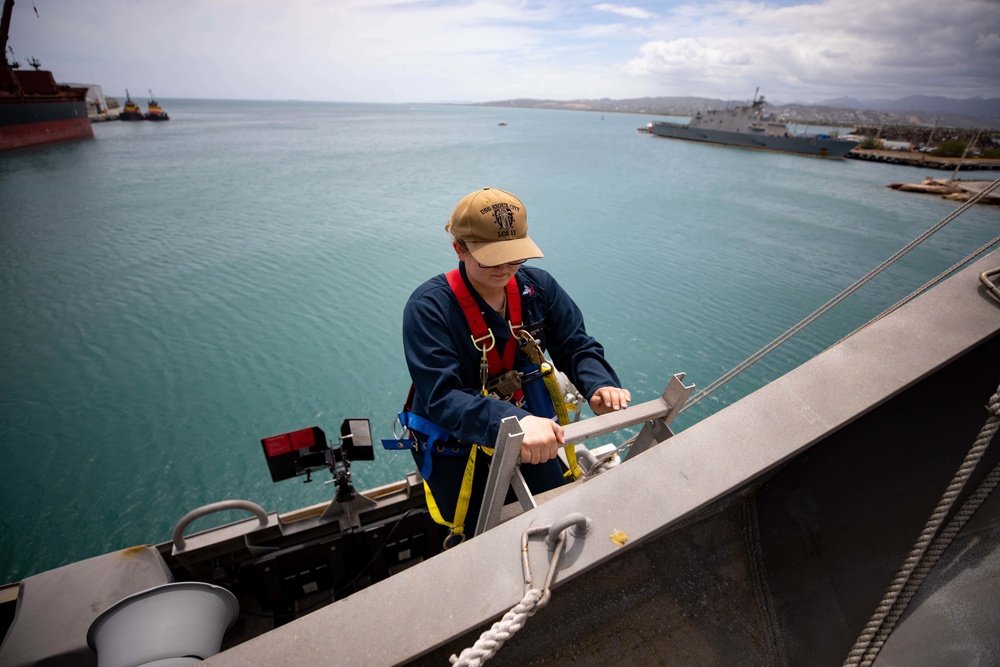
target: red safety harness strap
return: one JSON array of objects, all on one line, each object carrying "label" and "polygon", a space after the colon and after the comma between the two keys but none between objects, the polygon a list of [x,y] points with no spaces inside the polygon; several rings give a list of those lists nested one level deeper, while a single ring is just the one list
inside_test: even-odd
[{"label": "red safety harness strap", "polygon": [[[495,377],[508,370],[513,370],[518,345],[512,336],[505,347],[502,358],[494,343],[495,339],[486,324],[477,302],[461,274],[460,269],[454,269],[446,274],[449,285],[457,298],[469,325],[476,346],[480,351],[486,349],[490,377]],[[513,275],[505,288],[507,297],[507,306],[511,330],[515,332],[522,327],[521,314],[521,299],[516,279]]]}]

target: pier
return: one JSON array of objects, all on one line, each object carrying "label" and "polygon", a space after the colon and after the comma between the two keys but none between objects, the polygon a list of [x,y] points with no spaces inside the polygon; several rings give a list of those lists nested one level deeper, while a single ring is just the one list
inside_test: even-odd
[{"label": "pier", "polygon": [[846,156],[847,158],[941,170],[958,170],[963,171],[986,170],[1000,170],[1000,159],[964,158],[958,158],[940,157],[917,151],[882,150],[854,148]]},{"label": "pier", "polygon": [[[927,194],[936,194],[946,199],[958,201],[967,201],[993,183],[988,180],[957,180],[941,178],[925,177],[921,183],[899,183],[889,184],[889,188],[905,192],[913,192]],[[991,193],[982,198],[978,203],[985,204],[1000,205],[1000,196]]]}]

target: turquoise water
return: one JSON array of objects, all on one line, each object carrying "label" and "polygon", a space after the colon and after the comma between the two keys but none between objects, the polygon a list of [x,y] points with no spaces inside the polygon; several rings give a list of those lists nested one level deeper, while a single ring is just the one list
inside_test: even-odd
[{"label": "turquoise water", "polygon": [[[400,311],[413,287],[455,263],[443,225],[458,198],[484,185],[509,189],[525,201],[533,237],[547,254],[538,264],[552,271],[585,311],[588,324],[638,402],[653,399],[676,371],[704,387],[790,327],[954,209],[953,202],[888,190],[889,182],[921,180],[922,170],[852,161],[828,161],[669,141],[636,133],[648,116],[473,107],[163,100],[171,122],[96,124],[94,140],[0,154],[0,447],[5,475],[0,491],[0,584],[71,561],[135,544],[165,541],[183,513],[208,502],[241,497],[278,512],[328,500],[333,489],[320,483],[270,482],[259,438],[315,424],[334,434],[343,418],[370,418],[374,437],[387,437],[409,384],[401,354]],[[964,215],[802,335],[681,416],[675,427],[684,428],[802,362],[997,234],[1000,210],[982,206]],[[377,461],[352,468],[359,489],[394,481],[413,467],[408,456],[377,451]],[[244,516],[227,512],[195,523],[191,531]]]}]

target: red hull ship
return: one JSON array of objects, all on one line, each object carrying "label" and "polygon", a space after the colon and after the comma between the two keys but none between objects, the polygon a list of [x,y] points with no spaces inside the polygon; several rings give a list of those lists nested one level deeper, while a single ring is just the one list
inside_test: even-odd
[{"label": "red hull ship", "polygon": [[0,151],[50,143],[93,137],[93,131],[88,117],[85,99],[87,89],[58,85],[51,72],[38,69],[38,62],[33,62],[35,69],[31,71],[20,71],[16,64],[7,61],[7,42],[14,1],[5,0],[0,27],[0,50],[3,54],[3,64],[0,68]]}]

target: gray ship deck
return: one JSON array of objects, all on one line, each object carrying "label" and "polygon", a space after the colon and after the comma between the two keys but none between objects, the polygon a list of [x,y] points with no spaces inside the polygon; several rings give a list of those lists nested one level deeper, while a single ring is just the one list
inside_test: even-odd
[{"label": "gray ship deck", "polygon": [[[570,538],[549,602],[491,661],[494,665],[534,664],[841,665],[988,416],[983,409],[998,384],[1000,307],[979,283],[978,273],[1000,265],[1000,252],[994,252],[933,290],[731,406],[602,475],[548,500],[481,536],[340,601],[209,659],[206,665],[355,665],[444,664],[523,597],[520,536],[529,526],[548,525],[575,511],[590,517],[594,527],[586,538]],[[993,496],[964,528],[931,575],[875,664],[996,664],[1000,655],[998,500]],[[994,445],[974,473],[966,494],[1000,458]],[[532,552],[533,572],[544,572],[548,560],[543,546]],[[622,530],[629,537],[621,548],[610,537]]]}]

